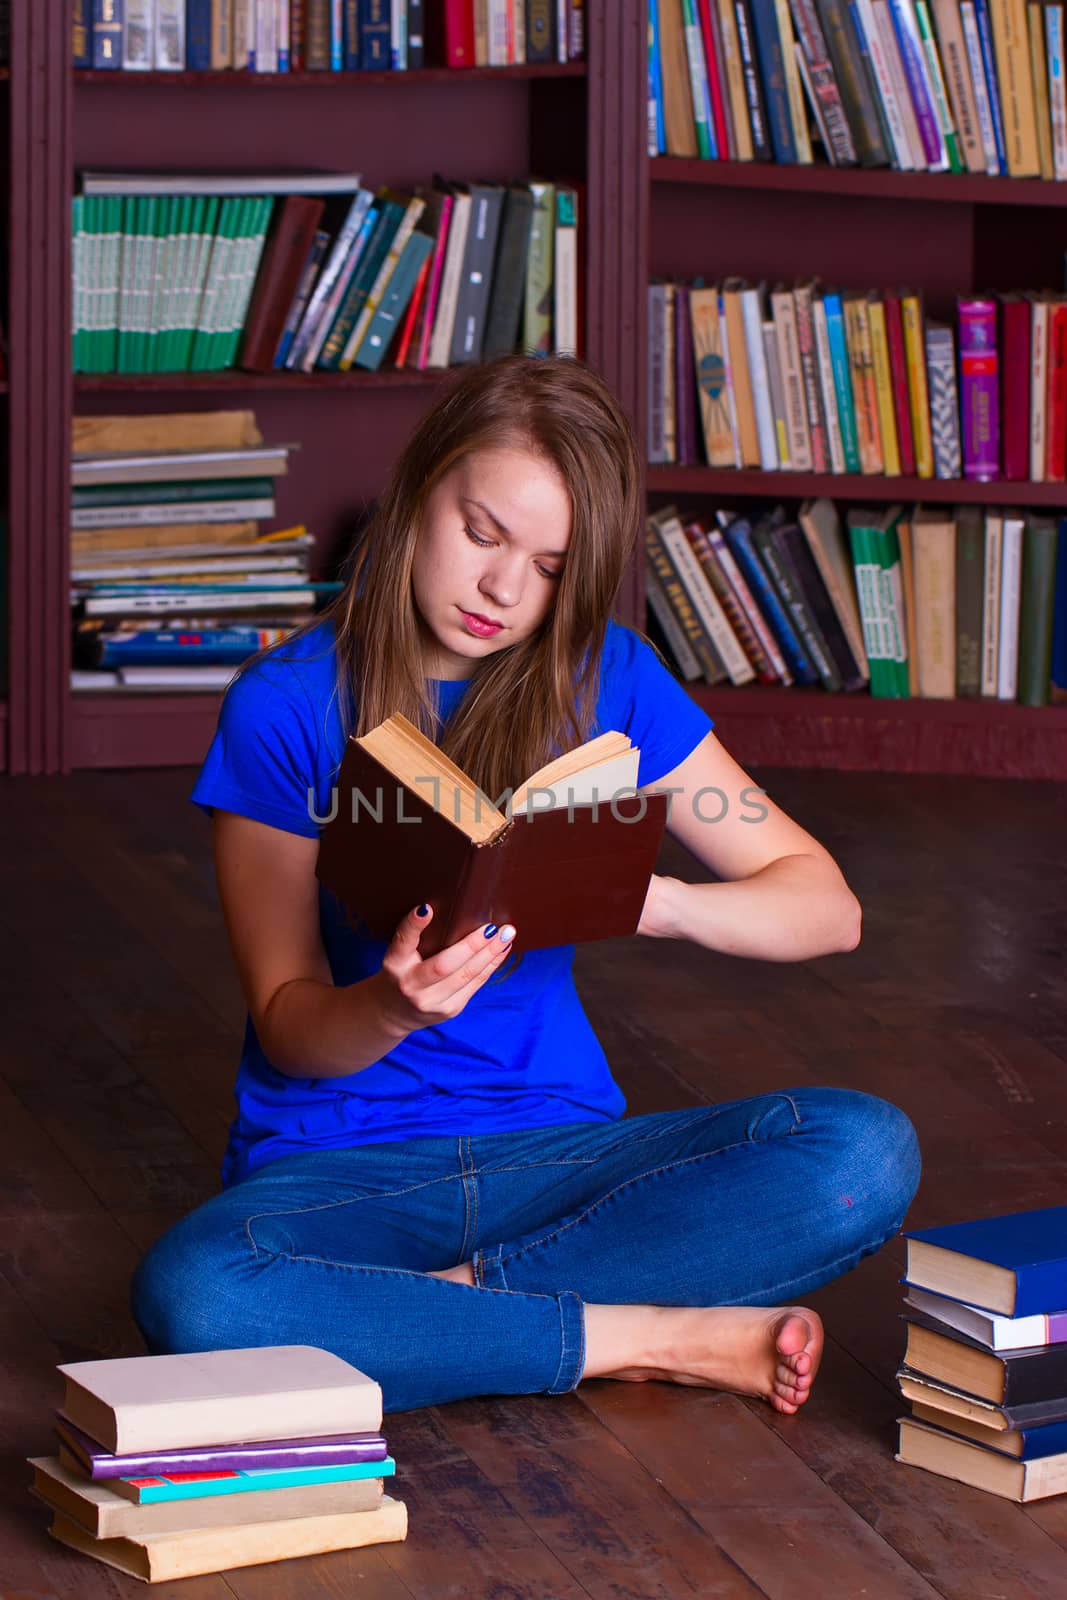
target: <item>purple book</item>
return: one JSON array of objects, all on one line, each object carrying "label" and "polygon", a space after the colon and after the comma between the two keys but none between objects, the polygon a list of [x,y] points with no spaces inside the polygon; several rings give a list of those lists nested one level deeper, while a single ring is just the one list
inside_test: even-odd
[{"label": "purple book", "polygon": [[689,288],[679,284],[675,290],[675,368],[677,460],[679,464],[696,465],[701,459],[697,439],[697,395],[695,375],[689,295]]},{"label": "purple book", "polygon": [[962,426],[963,478],[974,481],[992,481],[1000,476],[998,365],[996,304],[992,299],[975,298],[959,300],[959,349]]},{"label": "purple book", "polygon": [[385,1437],[375,1434],[338,1435],[178,1449],[168,1451],[116,1454],[103,1450],[98,1443],[58,1412],[55,1426],[60,1439],[76,1457],[92,1480],[166,1473],[223,1471],[237,1469],[284,1468],[379,1461],[387,1457]]}]

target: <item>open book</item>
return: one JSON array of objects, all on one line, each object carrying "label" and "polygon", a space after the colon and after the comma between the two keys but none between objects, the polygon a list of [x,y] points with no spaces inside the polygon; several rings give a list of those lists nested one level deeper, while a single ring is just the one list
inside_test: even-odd
[{"label": "open book", "polygon": [[317,871],[320,880],[377,938],[391,938],[401,920],[417,903],[428,902],[436,913],[419,946],[424,955],[433,954],[487,922],[517,926],[516,947],[533,948],[632,934],[637,927],[666,820],[667,796],[636,794],[639,752],[623,733],[607,732],[542,766],[513,792],[491,798],[410,723],[397,714],[362,737],[350,737],[339,773],[330,817],[321,834]]}]

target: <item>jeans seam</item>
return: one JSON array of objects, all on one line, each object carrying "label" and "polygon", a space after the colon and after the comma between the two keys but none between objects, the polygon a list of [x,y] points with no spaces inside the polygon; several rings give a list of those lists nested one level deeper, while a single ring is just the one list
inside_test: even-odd
[{"label": "jeans seam", "polygon": [[520,1255],[551,1242],[593,1214],[598,1208],[633,1183],[674,1170],[682,1166],[699,1161],[708,1160],[737,1149],[750,1147],[753,1141],[745,1140],[715,1151],[705,1152],[638,1173],[630,1176],[612,1190],[601,1196],[584,1210],[547,1234],[537,1239],[525,1241],[520,1249],[513,1251],[508,1255],[501,1254],[499,1262],[502,1271],[507,1262],[517,1259]]},{"label": "jeans seam", "polygon": [[465,1223],[460,1253],[461,1261],[466,1258],[468,1242],[478,1236],[478,1221],[479,1201],[477,1179],[477,1170],[474,1166],[470,1136],[462,1136],[459,1141],[458,1155],[460,1161],[465,1200]]}]

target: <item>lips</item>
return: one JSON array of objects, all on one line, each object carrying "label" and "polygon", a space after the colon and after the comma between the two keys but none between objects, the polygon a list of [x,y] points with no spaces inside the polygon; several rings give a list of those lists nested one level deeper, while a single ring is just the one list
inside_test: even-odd
[{"label": "lips", "polygon": [[503,625],[479,614],[460,611],[464,624],[468,631],[478,637],[489,638],[500,632]]}]

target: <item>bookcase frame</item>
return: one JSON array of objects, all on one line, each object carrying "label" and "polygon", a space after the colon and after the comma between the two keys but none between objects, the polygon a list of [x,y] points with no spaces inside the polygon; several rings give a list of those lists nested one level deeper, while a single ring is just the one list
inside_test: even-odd
[{"label": "bookcase frame", "polygon": [[[79,152],[75,143],[75,96],[102,95],[120,116],[124,95],[151,87],[161,129],[198,95],[233,96],[244,117],[279,117],[294,93],[400,95],[426,145],[425,175],[440,161],[430,115],[419,118],[422,92],[445,93],[457,116],[473,114],[483,83],[506,84],[508,94],[551,93],[543,79],[563,78],[560,93],[584,93],[584,149],[569,148],[543,97],[530,127],[530,155],[546,176],[584,173],[584,318],[586,355],[618,391],[644,440],[646,415],[646,305],[653,199],[680,185],[694,214],[715,222],[717,197],[736,189],[771,219],[782,192],[809,195],[812,211],[851,196],[885,202],[889,231],[895,199],[1043,209],[1067,207],[1067,184],[890,172],[649,159],[646,151],[647,17],[645,0],[586,0],[587,63],[558,66],[380,74],[305,74],[229,79],[223,74],[136,74],[77,72],[72,68],[68,0],[19,0],[12,8],[8,168],[8,683],[0,705],[0,765],[13,774],[62,773],[78,767],[194,764],[206,748],[219,702],[217,695],[73,695],[69,688],[69,440],[76,397],[108,396],[107,407],[181,406],[214,393],[221,404],[256,404],[256,396],[327,394],[368,389],[368,416],[393,394],[400,404],[424,405],[441,376],[421,373],[71,375],[70,204]],[[751,687],[693,689],[743,763],[1067,778],[1067,707],[1029,708],[992,701],[877,701],[865,696]],[[697,506],[733,499],[830,495],[864,501],[917,498],[1067,506],[1067,492],[1048,485],[986,485],[713,471],[697,467],[655,467],[647,474],[650,497]],[[644,623],[643,565],[630,571],[618,604],[622,620]],[[780,275],[791,277],[790,240],[782,242]],[[152,151],[138,145],[138,165],[152,166]],[[698,250],[679,270],[702,271]],[[376,156],[374,182],[390,176]],[[318,163],[310,147],[293,160]]]}]

